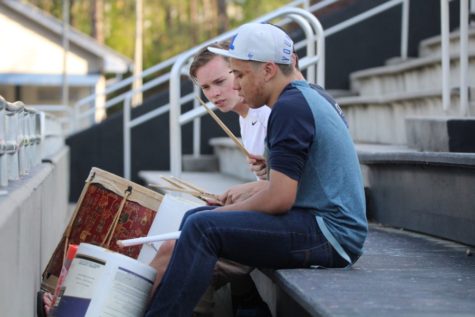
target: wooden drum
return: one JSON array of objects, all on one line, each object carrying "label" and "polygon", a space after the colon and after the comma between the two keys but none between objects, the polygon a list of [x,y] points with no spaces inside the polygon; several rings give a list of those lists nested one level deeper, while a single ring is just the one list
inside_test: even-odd
[{"label": "wooden drum", "polygon": [[120,248],[116,245],[116,241],[138,237],[147,236],[163,197],[161,194],[93,166],[90,172],[72,217],[43,274],[42,288],[49,291],[54,290],[63,262],[64,255],[68,244],[78,244],[84,242],[106,248],[136,259],[140,252],[142,246],[136,246]]}]

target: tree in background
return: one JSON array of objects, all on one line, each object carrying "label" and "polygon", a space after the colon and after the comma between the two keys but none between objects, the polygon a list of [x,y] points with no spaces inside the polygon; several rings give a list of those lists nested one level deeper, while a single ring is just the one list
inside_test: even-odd
[{"label": "tree in background", "polygon": [[92,29],[91,34],[99,43],[103,44],[105,43],[104,24],[104,1],[102,0],[93,0],[93,2],[91,6],[91,11]]},{"label": "tree in background", "polygon": [[[147,68],[175,55],[241,24],[256,18],[288,3],[288,0],[263,1],[259,0],[162,0],[158,1],[144,0],[144,33],[143,52],[144,68]],[[135,22],[135,0],[70,0],[70,9],[71,25],[82,32],[91,36],[128,57],[133,58],[134,52]],[[62,0],[26,0],[29,2],[59,19],[62,17]]]}]

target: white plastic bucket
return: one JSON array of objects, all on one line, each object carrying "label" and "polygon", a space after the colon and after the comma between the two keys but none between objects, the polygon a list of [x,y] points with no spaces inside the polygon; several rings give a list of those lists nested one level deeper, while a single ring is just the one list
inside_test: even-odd
[{"label": "white plastic bucket", "polygon": [[156,276],[156,271],[151,267],[138,261],[118,253],[100,247],[85,243],[81,243],[72,262],[68,273],[64,281],[61,292],[62,293],[57,306],[49,316],[62,317],[96,317],[100,316],[117,317],[143,317],[149,297],[149,294]]}]

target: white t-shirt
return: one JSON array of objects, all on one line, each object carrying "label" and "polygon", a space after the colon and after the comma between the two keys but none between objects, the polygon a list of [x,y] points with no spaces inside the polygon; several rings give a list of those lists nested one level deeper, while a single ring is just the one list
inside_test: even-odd
[{"label": "white t-shirt", "polygon": [[239,117],[240,128],[242,140],[244,146],[251,154],[260,155],[264,155],[265,143],[265,139],[267,131],[267,123],[271,110],[268,106],[263,106],[254,110],[250,108],[246,117],[244,118],[240,116]]}]

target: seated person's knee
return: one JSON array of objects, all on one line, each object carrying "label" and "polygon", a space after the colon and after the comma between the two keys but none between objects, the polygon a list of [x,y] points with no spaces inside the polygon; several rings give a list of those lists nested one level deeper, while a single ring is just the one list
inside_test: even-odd
[{"label": "seated person's knee", "polygon": [[175,244],[175,240],[170,240],[162,243],[153,260],[151,261],[150,266],[154,267],[157,271],[164,271],[166,268],[173,252]]},{"label": "seated person's knee", "polygon": [[169,240],[162,243],[157,253],[157,255],[160,254],[169,254],[173,253],[174,248],[176,240]]}]

